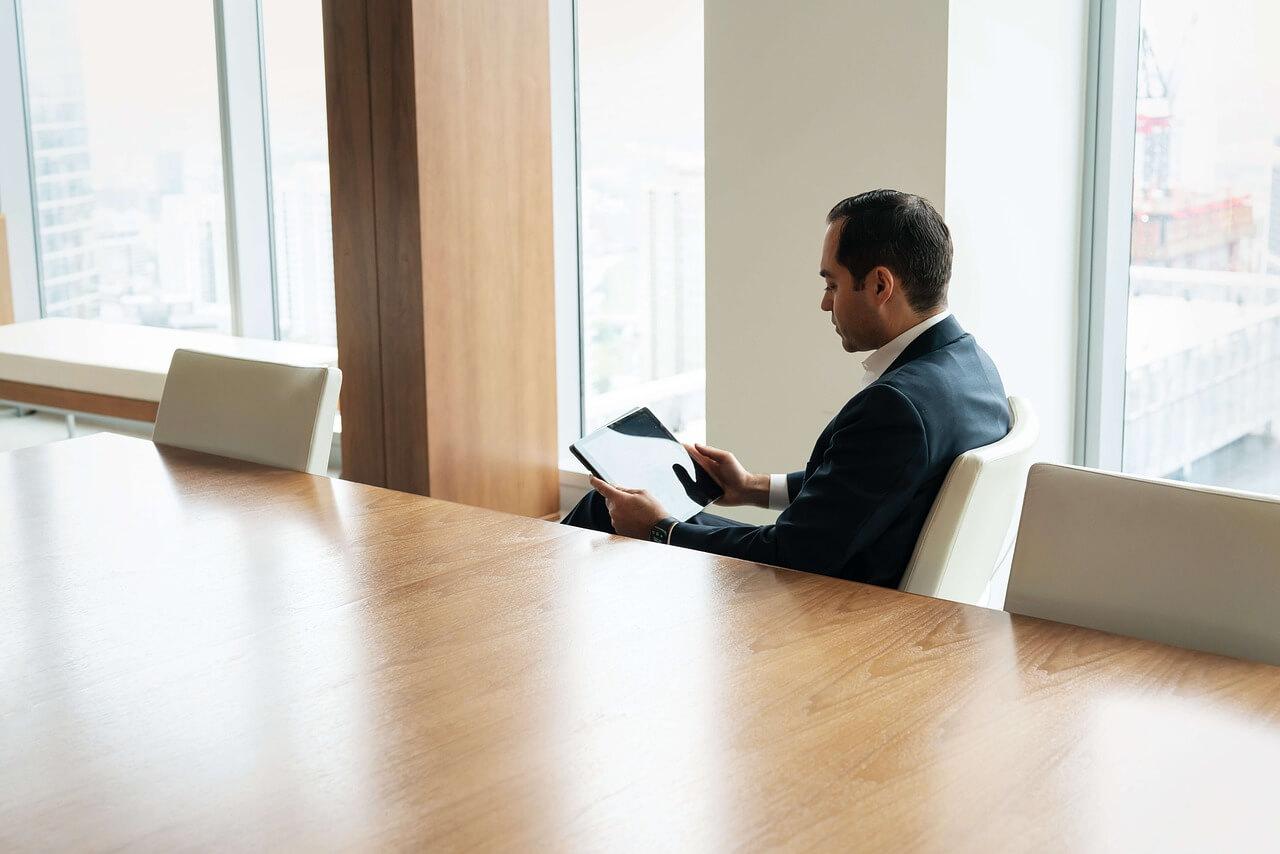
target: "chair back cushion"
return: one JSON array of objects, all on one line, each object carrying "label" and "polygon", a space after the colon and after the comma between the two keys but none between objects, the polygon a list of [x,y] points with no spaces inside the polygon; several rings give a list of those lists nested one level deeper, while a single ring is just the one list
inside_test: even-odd
[{"label": "chair back cushion", "polygon": [[1025,479],[1039,431],[1038,420],[1028,400],[1010,396],[1011,429],[1000,441],[962,454],[953,463],[933,505],[900,586],[904,591],[978,605],[1010,541],[1017,521]]},{"label": "chair back cushion", "polygon": [[1005,607],[1012,612],[1233,656],[1280,664],[1280,499],[1068,466],[1038,464],[1030,470]]},{"label": "chair back cushion", "polygon": [[342,373],[331,367],[287,365],[180,349],[174,352],[159,405],[153,437],[155,442],[268,465],[319,474],[326,473]]}]

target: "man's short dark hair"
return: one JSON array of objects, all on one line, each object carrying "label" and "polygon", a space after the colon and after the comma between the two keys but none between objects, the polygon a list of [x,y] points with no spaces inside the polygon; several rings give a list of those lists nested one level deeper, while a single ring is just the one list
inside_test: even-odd
[{"label": "man's short dark hair", "polygon": [[844,218],[835,259],[853,274],[856,286],[876,266],[888,267],[901,281],[905,298],[915,311],[920,312],[945,305],[953,258],[953,247],[949,229],[934,207],[922,197],[893,190],[878,189],[844,199],[833,207],[827,217],[828,224]]}]

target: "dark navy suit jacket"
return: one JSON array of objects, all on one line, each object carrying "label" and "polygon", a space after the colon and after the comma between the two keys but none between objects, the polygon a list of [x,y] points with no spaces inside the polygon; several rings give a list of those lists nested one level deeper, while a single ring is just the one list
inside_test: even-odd
[{"label": "dark navy suit jacket", "polygon": [[951,316],[916,338],[881,377],[850,399],[819,436],[805,470],[788,475],[789,504],[774,524],[762,526],[718,526],[685,522],[674,529],[671,544],[743,559],[897,588],[929,511],[955,458],[964,452],[996,441],[1008,433],[1010,421],[1007,399],[995,365]]}]

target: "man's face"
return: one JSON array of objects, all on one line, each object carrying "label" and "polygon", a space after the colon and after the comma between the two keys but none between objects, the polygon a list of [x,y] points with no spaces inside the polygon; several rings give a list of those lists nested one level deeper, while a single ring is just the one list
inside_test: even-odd
[{"label": "man's face", "polygon": [[848,352],[868,351],[879,346],[878,330],[880,321],[874,286],[868,286],[875,275],[875,269],[856,288],[853,274],[836,260],[837,250],[844,219],[840,219],[828,225],[824,239],[820,274],[826,283],[821,305],[822,310],[830,312],[832,322],[841,339],[843,348]]}]

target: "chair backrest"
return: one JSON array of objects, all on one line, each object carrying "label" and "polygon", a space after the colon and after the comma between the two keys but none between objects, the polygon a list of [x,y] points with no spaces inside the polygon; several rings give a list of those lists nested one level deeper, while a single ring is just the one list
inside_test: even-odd
[{"label": "chair backrest", "polygon": [[179,349],[174,352],[158,408],[153,437],[154,442],[315,474],[326,474],[341,378],[339,369],[323,366],[296,366]]},{"label": "chair backrest", "polygon": [[1016,524],[1032,450],[1039,435],[1039,422],[1030,403],[1012,395],[1009,399],[1011,422],[1010,432],[1003,439],[960,455],[951,467],[923,527],[899,590],[977,605],[1007,550]]},{"label": "chair backrest", "polygon": [[1068,466],[1037,464],[1030,471],[1005,605],[1008,611],[1201,650],[1280,664],[1280,499]]}]

